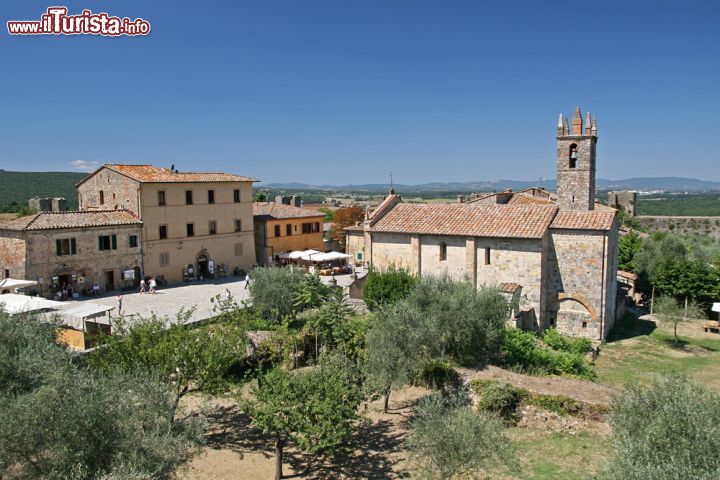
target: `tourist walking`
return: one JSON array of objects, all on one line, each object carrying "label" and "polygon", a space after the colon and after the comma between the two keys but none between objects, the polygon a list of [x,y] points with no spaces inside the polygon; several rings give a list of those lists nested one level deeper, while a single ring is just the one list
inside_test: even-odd
[{"label": "tourist walking", "polygon": [[246,275],[246,278],[245,289],[247,289],[249,288],[250,278],[249,271]]},{"label": "tourist walking", "polygon": [[138,293],[142,294],[146,293],[146,284],[145,279],[141,279],[140,284],[140,292]]},{"label": "tourist walking", "polygon": [[149,288],[150,286],[149,293],[151,294],[155,294],[156,292],[157,283],[154,277],[151,277],[149,281]]},{"label": "tourist walking", "polygon": [[123,297],[121,294],[117,296],[117,304],[118,316],[122,316],[122,311]]},{"label": "tourist walking", "polygon": [[100,290],[99,284],[97,282],[93,284],[92,291],[94,296],[99,296]]}]

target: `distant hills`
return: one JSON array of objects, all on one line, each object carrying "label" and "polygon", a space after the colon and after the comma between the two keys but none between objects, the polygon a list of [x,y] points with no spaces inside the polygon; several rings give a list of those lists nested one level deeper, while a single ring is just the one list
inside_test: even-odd
[{"label": "distant hills", "polygon": [[64,197],[68,202],[69,209],[77,209],[77,198],[74,184],[87,175],[86,173],[70,172],[14,172],[2,170],[0,174],[0,211],[17,211],[20,207],[27,206],[28,199],[36,196],[43,197]]},{"label": "distant hills", "polygon": [[[16,211],[21,207],[27,205],[27,200],[35,196],[48,197],[66,197],[70,208],[77,208],[77,199],[74,185],[87,174],[76,172],[14,172],[0,170],[0,211]],[[680,177],[638,177],[620,180],[597,179],[597,190],[631,190],[650,191],[654,190],[677,191],[720,191],[720,182],[707,181]],[[415,185],[396,184],[395,188],[399,193],[468,192],[485,192],[510,188],[517,190],[538,186],[551,190],[555,189],[555,179],[541,182],[531,181],[500,180],[496,181],[436,182]],[[388,184],[323,185],[315,185],[304,183],[268,183],[259,185],[260,188],[291,191],[337,191],[374,193],[385,192],[389,189]]]},{"label": "distant hills", "polygon": [[[720,182],[707,181],[689,178],[677,177],[637,177],[620,180],[596,179],[596,188],[600,190],[630,190],[649,191],[654,190],[677,191],[720,191]],[[516,190],[540,186],[553,191],[556,186],[555,180],[533,181],[497,180],[499,181],[436,182],[415,185],[401,184],[395,184],[393,188],[400,193],[405,192],[476,192],[500,190],[509,188]],[[389,184],[321,185],[315,185],[303,183],[266,183],[258,186],[262,188],[277,190],[320,190],[366,192],[383,192],[388,190]]]}]

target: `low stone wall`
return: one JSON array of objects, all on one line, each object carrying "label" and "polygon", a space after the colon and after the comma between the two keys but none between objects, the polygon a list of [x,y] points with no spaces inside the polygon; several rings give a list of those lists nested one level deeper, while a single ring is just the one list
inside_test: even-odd
[{"label": "low stone wall", "polygon": [[698,234],[720,239],[720,216],[638,216],[634,218],[639,222],[641,226],[651,232],[660,231],[669,231],[681,234]]}]

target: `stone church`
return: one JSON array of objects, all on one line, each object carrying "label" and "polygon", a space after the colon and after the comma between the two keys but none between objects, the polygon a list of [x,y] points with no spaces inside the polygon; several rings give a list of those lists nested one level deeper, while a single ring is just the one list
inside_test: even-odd
[{"label": "stone church", "polygon": [[595,202],[595,184],[597,129],[596,120],[588,113],[584,123],[578,107],[571,122],[561,114],[557,129],[557,192],[553,193],[540,189],[459,197],[457,203],[441,204],[406,203],[393,190],[362,224],[347,228],[347,251],[357,261],[381,270],[395,265],[420,275],[444,275],[472,281],[475,286],[495,286],[514,299],[516,320],[519,327],[541,329],[554,326],[563,333],[599,340],[606,338],[614,323],[617,288],[618,227],[616,220],[616,210]]}]

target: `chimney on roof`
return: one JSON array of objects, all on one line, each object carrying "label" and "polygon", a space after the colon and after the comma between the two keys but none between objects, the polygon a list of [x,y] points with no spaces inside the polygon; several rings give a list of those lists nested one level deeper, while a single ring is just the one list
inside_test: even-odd
[{"label": "chimney on roof", "polygon": [[465,203],[465,196],[462,194],[458,194],[457,197],[457,203]]}]

